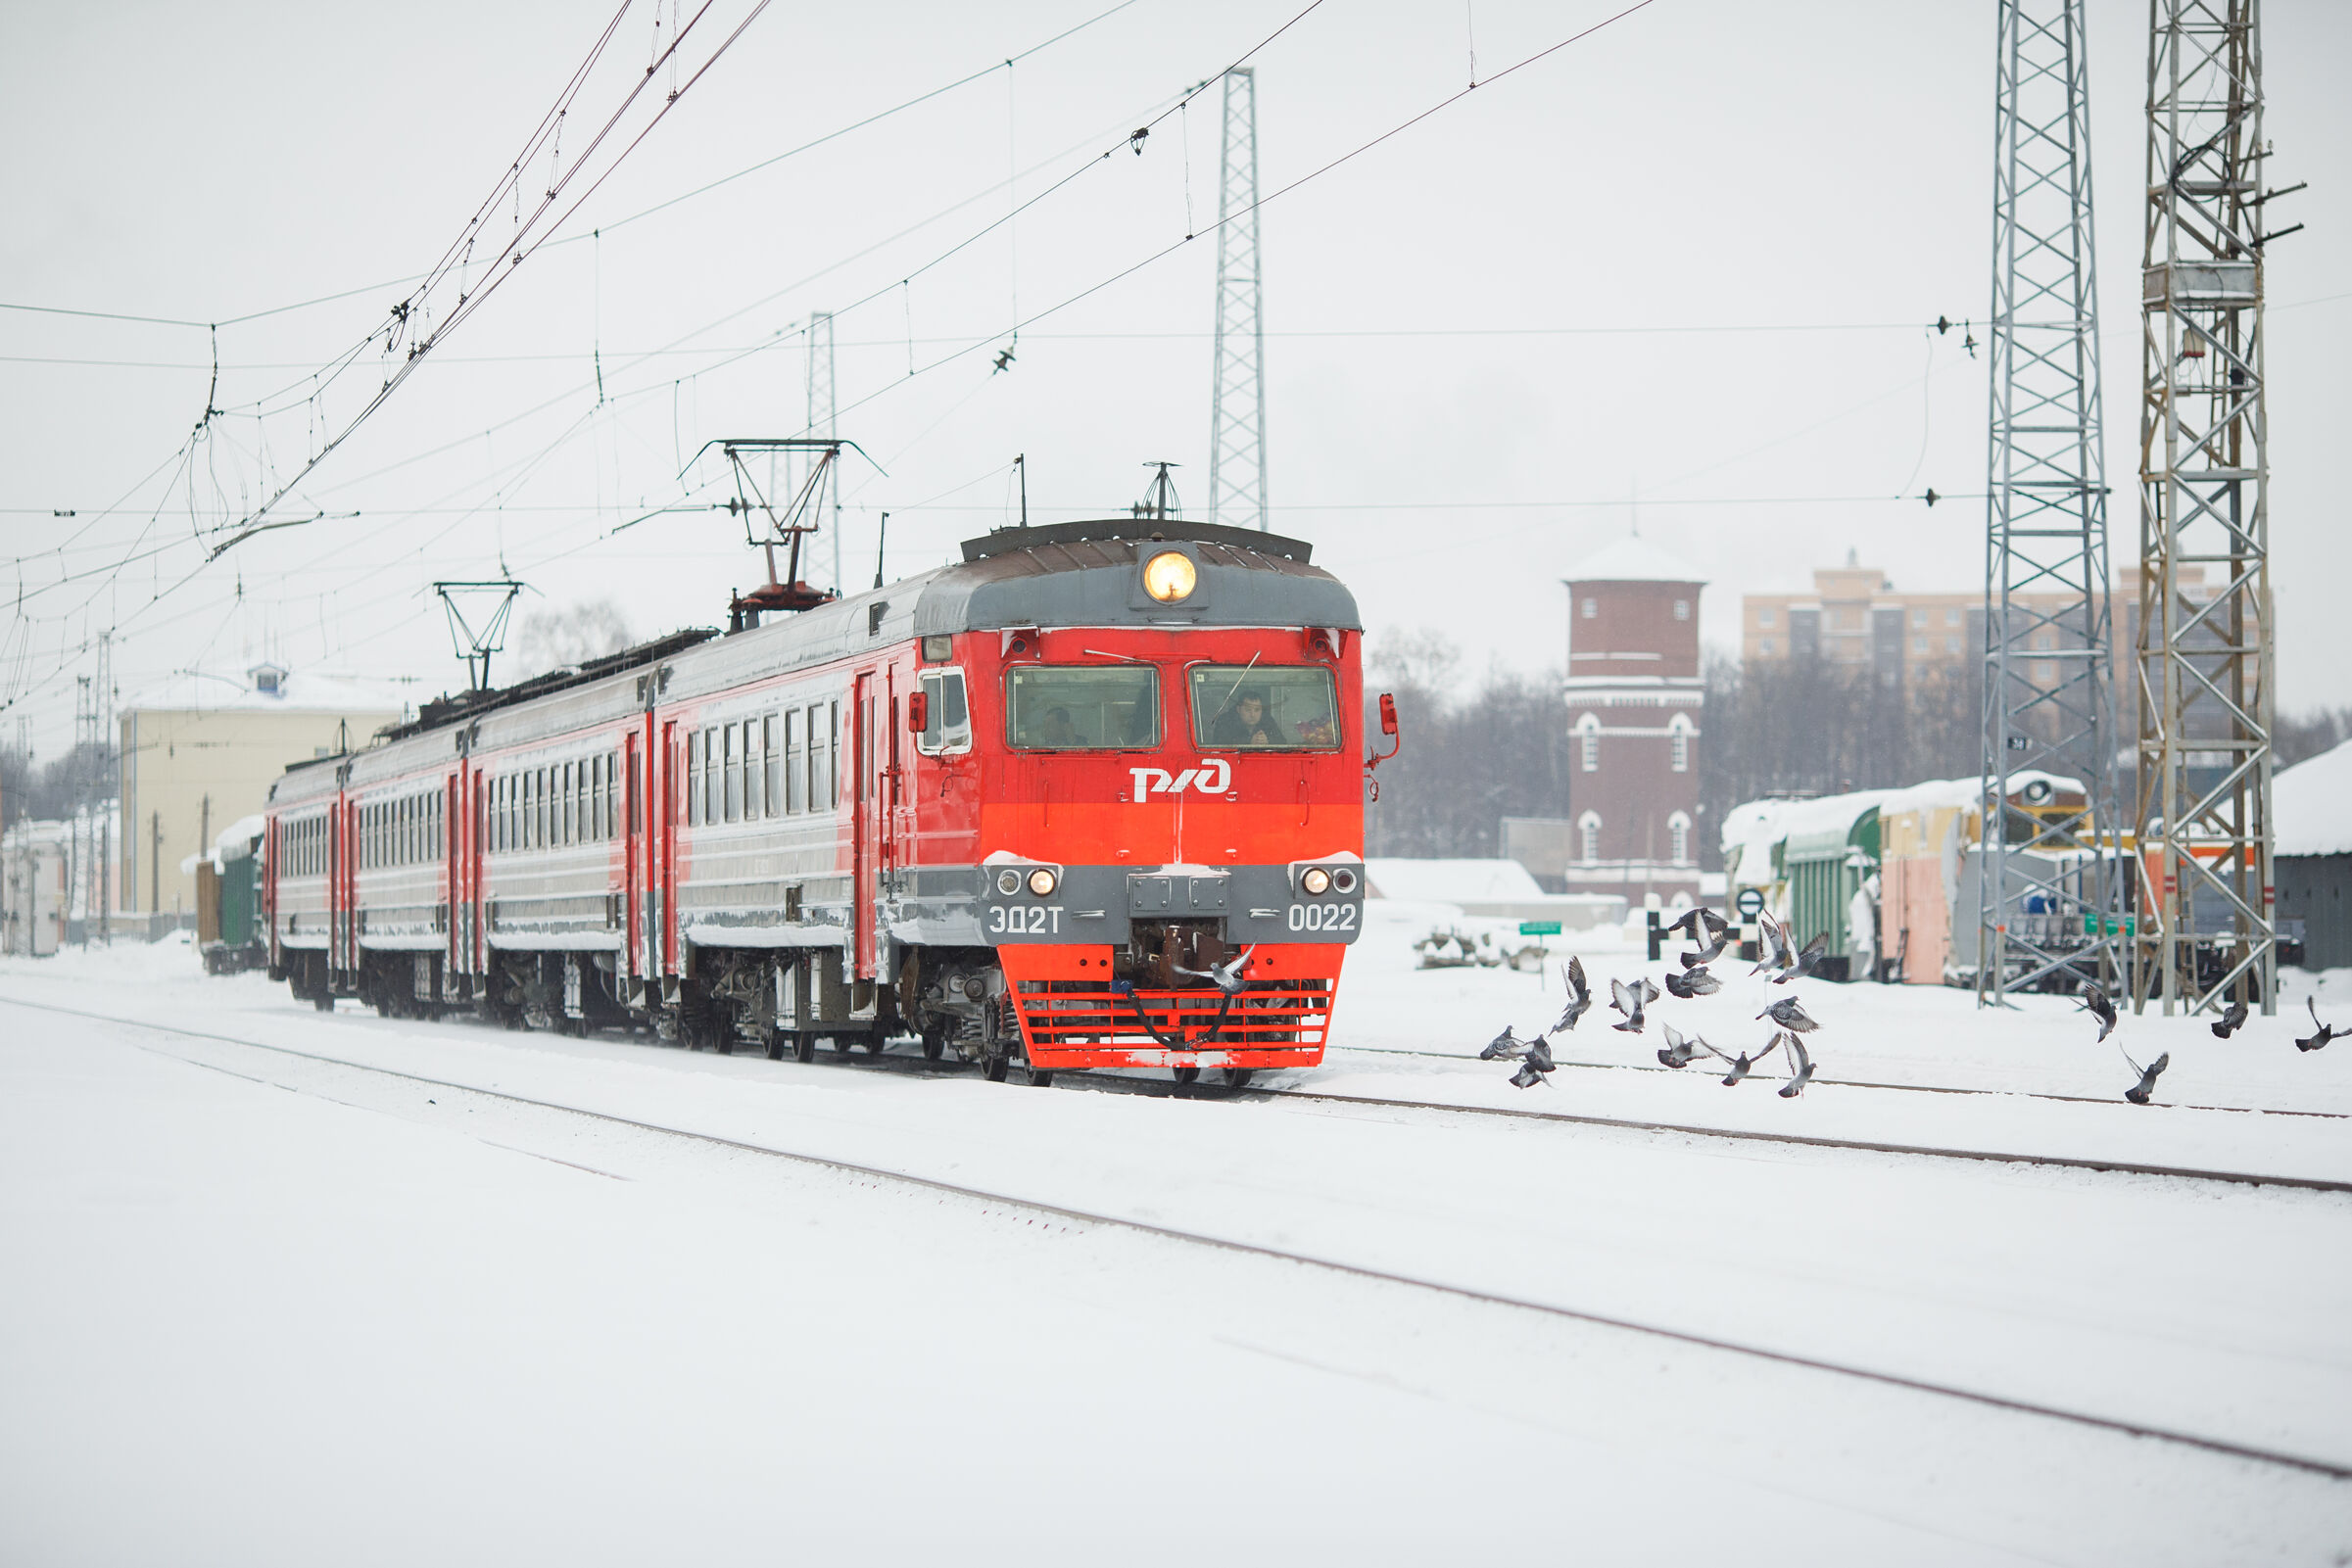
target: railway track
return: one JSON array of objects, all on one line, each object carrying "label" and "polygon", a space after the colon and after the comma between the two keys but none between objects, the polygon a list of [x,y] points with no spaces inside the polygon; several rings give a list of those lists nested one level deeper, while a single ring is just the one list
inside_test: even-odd
[{"label": "railway track", "polygon": [[[1814,1084],[1941,1095],[2026,1099],[2070,1104],[2115,1105],[2117,1098],[2030,1091],[1898,1083],[1816,1074]],[[2167,1102],[2172,1109],[2328,1119],[2352,1119],[2351,1113]],[[1564,1057],[1555,1053],[1559,1068],[1665,1073],[1676,1069],[1641,1062],[1605,1062]],[[1461,1063],[1474,1059],[1460,1054],[1396,1048],[1342,1046],[1330,1050],[1368,1055],[1389,1055]]]},{"label": "railway track", "polygon": [[[2352,1482],[2352,1465],[2040,1402],[1550,1302],[1470,1287],[1325,1256],[1098,1212],[848,1160],[743,1140],[241,1037],[7,997],[6,1004],[188,1040],[208,1042],[635,1130],[642,1133],[768,1158],[1084,1225],[1117,1229],[1183,1245],[1253,1257],[1695,1347],[2078,1426]],[[317,1091],[171,1051],[145,1047],[175,1061],[299,1093]],[[1344,1095],[1313,1098],[1455,1111],[1456,1107],[1421,1107],[1416,1102],[1364,1102]],[[556,1159],[555,1163],[607,1178],[615,1174]],[[533,1150],[513,1150],[533,1158],[553,1159]],[[1519,1116],[1555,1114],[1497,1112]]]}]

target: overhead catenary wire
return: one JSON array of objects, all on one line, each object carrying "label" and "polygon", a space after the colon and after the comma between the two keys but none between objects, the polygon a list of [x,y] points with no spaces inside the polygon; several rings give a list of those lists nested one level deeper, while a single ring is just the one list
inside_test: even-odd
[{"label": "overhead catenary wire", "polygon": [[[1457,101],[1464,94],[1458,93],[1442,100],[1377,136],[1363,143],[1267,196],[1260,199],[1251,210],[1280,198],[1349,162],[1425,119]],[[1185,242],[1179,241],[1176,245],[1165,247],[1087,288],[1064,299],[1055,305],[1034,313],[1024,320],[1013,323],[1016,330],[1068,309],[1080,301],[1115,284],[1169,254]],[[1518,62],[1488,79],[1497,80],[1520,71],[1585,37],[1647,7],[1652,0],[1639,0],[1636,4],[1625,8],[1619,12],[1572,34],[1557,43]],[[997,335],[992,333],[989,339],[979,340],[949,354],[938,357],[928,364],[918,364],[911,369],[909,378],[948,364],[970,353],[973,348],[984,346]],[[1246,61],[1317,8],[1314,3],[1295,15],[1257,45],[1238,58],[1242,61]],[[938,264],[979,238],[981,234],[974,234],[926,263],[926,267]],[[1138,129],[1148,134],[1150,124],[1164,121],[1167,116],[1181,109],[1183,100],[1179,98],[1176,103]],[[154,597],[149,600],[150,604],[167,595],[190,578],[182,578],[170,588],[160,588]],[[901,278],[897,286],[901,292],[904,300],[908,282],[916,273],[910,272]],[[1077,171],[1057,182],[1044,194],[1048,195],[1067,184]],[[1017,203],[1013,214],[1007,215],[1008,219],[1034,202],[1034,197],[1032,202]],[[860,406],[874,400],[878,393],[859,401],[850,407]],[[1138,135],[1130,135],[1128,144],[1139,145],[1142,138]],[[314,468],[319,457],[325,453],[314,454],[309,468]],[[1101,158],[1089,160],[1088,167],[1101,162]],[[291,486],[280,488],[278,495],[281,498]],[[21,692],[9,698],[12,702],[23,696]],[[444,334],[452,323],[446,323],[440,329]],[[575,173],[580,166],[577,162],[574,166]],[[1240,214],[1228,214],[1228,219]],[[539,243],[546,243],[543,235]],[[5,708],[6,703],[0,703],[0,708]],[[740,26],[736,36],[740,36],[741,30]],[[888,290],[876,291],[877,295]],[[708,70],[707,61],[703,69]],[[996,226],[992,222],[988,228]],[[193,571],[188,577],[193,578]],[[907,307],[911,311],[911,304]]]}]

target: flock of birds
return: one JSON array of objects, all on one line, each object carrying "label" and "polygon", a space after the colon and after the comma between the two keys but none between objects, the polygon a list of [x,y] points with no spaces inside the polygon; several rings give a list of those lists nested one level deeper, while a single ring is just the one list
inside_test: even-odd
[{"label": "flock of birds", "polygon": [[[2125,1099],[2141,1106],[2150,1103],[2156,1081],[2169,1066],[2169,1052],[2163,1053],[2143,1067],[2118,1044],[2119,1053],[2138,1076],[2136,1083],[2125,1092]],[[2099,1024],[2097,1041],[2104,1041],[2120,1022],[2112,1000],[2099,986],[2088,986],[2084,1005]],[[2318,1019],[2315,997],[2306,996],[2314,1026],[2314,1034],[2294,1039],[2299,1052],[2308,1053],[2325,1047],[2341,1032]],[[2209,1026],[2216,1037],[2227,1040],[2247,1022],[2250,1009],[2242,998],[2232,1001],[2222,1017]]]},{"label": "flock of birds", "polygon": [[[1724,1086],[1738,1085],[1776,1051],[1784,1052],[1792,1071],[1778,1093],[1783,1098],[1796,1098],[1813,1078],[1815,1068],[1802,1036],[1820,1028],[1794,994],[1773,1001],[1755,1017],[1773,1022],[1775,1031],[1761,1050],[1726,1053],[1695,1033],[1686,1036],[1662,1019],[1658,1024],[1666,1045],[1656,1053],[1662,1066],[1679,1069],[1705,1056],[1725,1064]],[[1686,934],[1698,947],[1680,955],[1680,969],[1665,975],[1663,992],[1645,976],[1630,983],[1610,978],[1611,1008],[1623,1016],[1611,1028],[1637,1034],[1646,1032],[1647,1007],[1662,995],[1685,1000],[1714,994],[1723,984],[1709,970],[1733,939],[1730,922],[1710,909],[1697,905],[1661,929],[1668,934]],[[1570,1000],[1557,1022],[1530,1040],[1519,1040],[1510,1025],[1480,1052],[1481,1059],[1518,1062],[1511,1081],[1523,1089],[1545,1081],[1557,1065],[1550,1046],[1551,1036],[1573,1029],[1595,1001],[1579,958],[1571,958],[1563,973]],[[1749,974],[1768,976],[1770,983],[1784,985],[1813,972],[1827,952],[1826,932],[1798,948],[1786,928],[1766,912],[1759,919],[1761,958]]]},{"label": "flock of birds", "polygon": [[[1777,1050],[1784,1053],[1791,1070],[1778,1095],[1795,1099],[1813,1078],[1815,1067],[1802,1037],[1820,1028],[1794,994],[1775,999],[1755,1017],[1775,1024],[1775,1032],[1759,1051],[1727,1053],[1696,1034],[1684,1035],[1668,1022],[1658,1022],[1666,1045],[1656,1053],[1662,1066],[1679,1069],[1705,1056],[1725,1064],[1724,1086],[1737,1086]],[[1644,976],[1630,983],[1610,978],[1610,1008],[1623,1016],[1611,1028],[1637,1034],[1646,1032],[1647,1007],[1662,995],[1685,1000],[1714,994],[1723,984],[1709,970],[1732,940],[1732,924],[1709,908],[1696,905],[1661,930],[1687,935],[1697,948],[1679,955],[1679,970],[1666,974],[1663,990]],[[1550,1038],[1572,1029],[1595,1003],[1580,960],[1572,957],[1562,972],[1570,1000],[1552,1027],[1522,1041],[1509,1025],[1480,1051],[1480,1060],[1516,1062],[1511,1082],[1523,1089],[1545,1082],[1557,1067]],[[1787,928],[1766,911],[1759,916],[1760,958],[1749,976],[1765,975],[1771,984],[1785,985],[1813,972],[1827,952],[1826,932],[1797,948]],[[2156,1081],[2169,1066],[2169,1051],[2144,1066],[2121,1052],[2138,1078],[2123,1097],[2137,1106],[2150,1103]],[[2099,1023],[2098,1041],[2104,1041],[2119,1022],[2112,1000],[2096,985],[2089,987],[2084,1004]],[[2340,1032],[2318,1018],[2315,999],[2307,998],[2316,1031],[2294,1042],[2300,1052],[2322,1049]],[[2211,1027],[2217,1037],[2227,1039],[2245,1023],[2250,1010],[2239,999]]]}]

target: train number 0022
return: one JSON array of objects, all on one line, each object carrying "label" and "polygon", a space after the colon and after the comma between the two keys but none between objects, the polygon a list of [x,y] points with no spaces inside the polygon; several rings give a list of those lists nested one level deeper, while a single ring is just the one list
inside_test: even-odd
[{"label": "train number 0022", "polygon": [[1352,931],[1356,929],[1360,906],[1353,903],[1329,904],[1308,904],[1294,903],[1289,906],[1287,924],[1292,931]]},{"label": "train number 0022", "polygon": [[1058,933],[1062,906],[1034,905],[994,905],[989,908],[989,933],[999,935],[1029,935]]}]

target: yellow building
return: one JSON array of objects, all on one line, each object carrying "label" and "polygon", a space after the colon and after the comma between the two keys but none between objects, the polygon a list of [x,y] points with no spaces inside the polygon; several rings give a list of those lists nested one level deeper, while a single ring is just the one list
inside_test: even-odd
[{"label": "yellow building", "polygon": [[129,701],[120,711],[121,813],[115,860],[120,871],[114,907],[121,913],[190,914],[194,908],[195,878],[179,869],[184,859],[210,848],[215,836],[237,820],[263,812],[270,785],[290,763],[368,746],[379,728],[401,721],[413,707],[408,682],[290,672],[266,663],[248,670],[246,681],[185,674]]}]

